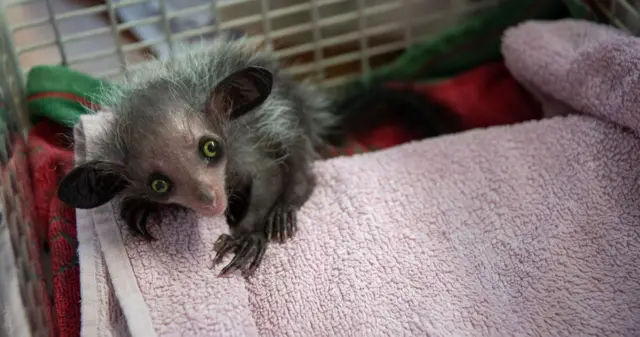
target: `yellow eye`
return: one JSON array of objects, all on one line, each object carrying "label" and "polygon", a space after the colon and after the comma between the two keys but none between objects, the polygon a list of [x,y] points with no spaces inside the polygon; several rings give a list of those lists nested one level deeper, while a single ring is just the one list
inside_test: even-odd
[{"label": "yellow eye", "polygon": [[209,140],[205,142],[204,142],[202,146],[202,151],[203,155],[207,158],[213,158],[217,156],[218,152],[218,145],[216,141],[214,140]]},{"label": "yellow eye", "polygon": [[162,193],[166,193],[169,189],[170,184],[166,181],[161,179],[152,180],[151,187],[154,192],[162,194]]}]

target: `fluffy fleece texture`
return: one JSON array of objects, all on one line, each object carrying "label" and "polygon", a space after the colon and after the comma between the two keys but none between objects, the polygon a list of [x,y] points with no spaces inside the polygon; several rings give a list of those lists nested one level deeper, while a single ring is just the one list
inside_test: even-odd
[{"label": "fluffy fleece texture", "polygon": [[[568,20],[553,22],[529,22],[506,31],[503,48],[507,64],[514,76],[538,96],[548,114],[569,116],[478,130],[413,143],[382,151],[348,158],[337,158],[317,163],[318,188],[299,214],[300,232],[293,242],[271,245],[261,268],[253,278],[215,278],[220,268],[209,269],[214,241],[226,229],[221,220],[192,219],[187,215],[166,216],[152,232],[159,240],[151,244],[132,239],[115,216],[113,204],[77,213],[82,283],[82,334],[90,336],[132,335],[137,336],[386,336],[390,335],[439,336],[637,336],[640,332],[640,189],[640,138],[640,92],[640,42],[617,31],[586,22]],[[101,115],[85,116],[75,134],[86,139],[86,148],[104,123]],[[77,156],[83,156],[83,148],[76,146]]]}]

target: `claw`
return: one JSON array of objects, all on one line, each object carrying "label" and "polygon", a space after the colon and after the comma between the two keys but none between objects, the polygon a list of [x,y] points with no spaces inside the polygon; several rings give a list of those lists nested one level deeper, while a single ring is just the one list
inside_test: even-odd
[{"label": "claw", "polygon": [[281,223],[280,228],[281,226],[280,237],[280,241],[281,243],[285,242],[285,240],[289,238],[288,228],[289,226],[289,214],[290,213],[286,212],[283,214],[281,214]]},{"label": "claw", "polygon": [[293,211],[287,209],[281,213],[281,235],[280,239],[281,243],[283,243],[288,239],[290,238],[288,230],[289,225],[290,215]]},{"label": "claw", "polygon": [[132,199],[124,200],[121,206],[121,216],[129,228],[133,233],[141,236],[148,241],[154,241],[157,239],[151,235],[147,228],[148,218],[152,213],[157,211],[157,205],[144,201]]},{"label": "claw", "polygon": [[125,221],[126,224],[135,232],[137,232],[137,226],[133,226],[132,224],[134,224],[135,220],[134,211],[133,213],[132,207],[128,206],[123,206],[122,210],[121,211],[121,216]]},{"label": "claw", "polygon": [[214,266],[219,263],[226,254],[233,250],[235,255],[231,262],[222,269],[217,277],[223,277],[242,269],[244,275],[250,275],[258,268],[263,258],[266,248],[266,242],[265,237],[259,234],[251,233],[246,233],[233,237],[226,234],[221,235],[214,245],[214,249],[217,249],[218,251],[213,261]]},{"label": "claw", "polygon": [[212,268],[221,262],[224,257],[230,251],[234,248],[233,240],[230,236],[226,234],[222,234],[214,244],[214,249],[217,253],[213,260]]},{"label": "claw", "polygon": [[276,230],[276,234],[278,242],[282,243],[283,241],[283,221],[282,210],[279,208],[275,210],[274,215],[273,214]]},{"label": "claw", "polygon": [[288,224],[288,229],[289,237],[292,238],[297,232],[297,212],[293,211],[294,212],[290,212],[289,216],[290,218]]},{"label": "claw", "polygon": [[232,240],[231,236],[227,234],[222,234],[216,241],[214,244],[214,249],[215,251],[219,251],[221,249],[226,245]]},{"label": "claw", "polygon": [[263,258],[266,251],[266,243],[264,242],[259,242],[257,248],[258,250],[253,260],[244,274],[246,275],[244,276],[252,276],[255,271],[261,263]]},{"label": "claw", "polygon": [[151,211],[147,209],[142,209],[142,214],[139,219],[138,223],[138,227],[143,237],[144,238],[149,241],[156,241],[156,238],[151,234],[150,233],[147,228],[147,222],[148,218],[151,213]]},{"label": "claw", "polygon": [[242,268],[246,265],[247,261],[251,256],[250,252],[254,248],[254,244],[250,238],[246,239],[241,242],[242,246],[236,254],[232,261],[226,266],[223,268],[219,274],[219,277],[222,277],[232,273]]},{"label": "claw", "polygon": [[275,217],[271,216],[267,218],[266,229],[266,235],[267,241],[271,241],[272,238],[275,231],[275,223],[274,218]]},{"label": "claw", "polygon": [[297,221],[296,210],[291,208],[278,205],[271,212],[267,218],[266,223],[265,230],[267,241],[277,241],[280,243],[284,243],[287,239],[292,238],[297,231]]}]

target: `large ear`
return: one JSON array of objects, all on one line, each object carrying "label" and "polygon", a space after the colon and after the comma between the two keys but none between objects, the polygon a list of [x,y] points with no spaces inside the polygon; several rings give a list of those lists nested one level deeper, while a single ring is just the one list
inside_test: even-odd
[{"label": "large ear", "polygon": [[99,161],[92,161],[76,167],[63,178],[58,188],[58,198],[65,203],[75,208],[84,209],[91,209],[107,203],[126,187],[129,184],[122,174],[122,168],[116,164]]},{"label": "large ear", "polygon": [[240,117],[250,111],[264,102],[271,93],[273,82],[273,74],[268,70],[261,67],[252,66],[237,71],[220,81],[212,91],[209,103],[206,109],[212,109],[215,111],[207,111],[208,113],[215,112],[219,113],[222,112],[229,113],[229,118],[234,119]]}]

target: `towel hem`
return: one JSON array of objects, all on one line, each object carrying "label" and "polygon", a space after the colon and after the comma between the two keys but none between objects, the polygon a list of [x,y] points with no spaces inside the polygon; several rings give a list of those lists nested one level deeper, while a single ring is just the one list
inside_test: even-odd
[{"label": "towel hem", "polygon": [[127,322],[127,326],[132,336],[144,336],[153,337],[157,335],[152,323],[151,316],[145,301],[142,295],[135,276],[132,265],[122,261],[130,261],[114,214],[114,207],[112,203],[93,209],[93,218],[97,219],[97,223],[108,224],[113,224],[110,226],[100,226],[96,229],[102,248],[102,253],[107,266],[114,291]]},{"label": "towel hem", "polygon": [[76,218],[78,224],[84,224],[77,227],[79,242],[78,248],[80,272],[81,292],[81,335],[92,336],[98,336],[98,333],[100,325],[99,321],[100,317],[99,312],[103,310],[101,303],[98,299],[98,289],[96,280],[97,272],[97,266],[101,261],[95,258],[97,238],[95,235],[95,226],[89,211],[77,210]]},{"label": "towel hem", "polygon": [[[99,312],[104,309],[100,307],[101,302],[98,299],[98,284],[96,280],[98,265],[103,262],[96,258],[96,252],[100,250],[97,246],[97,240],[94,223],[90,212],[82,209],[76,209],[76,227],[78,238],[78,250],[80,274],[81,310],[81,335],[92,336],[97,336],[100,329],[100,317]],[[74,139],[76,140],[75,155],[76,165],[80,158],[84,158],[86,154],[84,135],[84,130],[80,127],[74,128]]]}]

